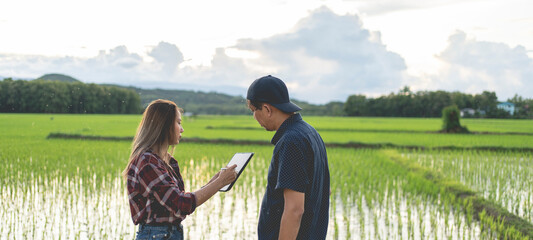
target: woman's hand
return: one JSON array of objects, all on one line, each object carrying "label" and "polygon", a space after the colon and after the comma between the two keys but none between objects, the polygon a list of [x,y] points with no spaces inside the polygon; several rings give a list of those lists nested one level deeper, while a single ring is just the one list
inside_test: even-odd
[{"label": "woman's hand", "polygon": [[201,205],[210,198],[221,189],[221,188],[235,180],[237,175],[235,169],[238,165],[235,165],[225,168],[216,174],[214,176],[209,183],[200,189],[194,192],[196,199],[196,205],[197,207]]},{"label": "woman's hand", "polygon": [[235,168],[238,166],[235,164],[229,167],[225,168],[224,168],[219,172],[216,174],[218,175],[217,182],[218,180],[221,184],[221,188],[222,187],[226,185],[229,184],[235,180],[237,176],[237,171],[236,173]]}]

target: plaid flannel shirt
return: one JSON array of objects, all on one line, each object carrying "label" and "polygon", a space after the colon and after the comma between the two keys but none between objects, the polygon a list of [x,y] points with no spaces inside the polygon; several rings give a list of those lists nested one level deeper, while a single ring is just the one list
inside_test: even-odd
[{"label": "plaid flannel shirt", "polygon": [[173,225],[179,225],[186,216],[194,212],[196,205],[196,198],[194,194],[184,191],[184,184],[182,179],[177,161],[172,157],[170,161],[171,169],[164,162],[160,157],[148,150],[133,161],[128,173],[127,185],[131,214],[134,224],[169,223]]}]

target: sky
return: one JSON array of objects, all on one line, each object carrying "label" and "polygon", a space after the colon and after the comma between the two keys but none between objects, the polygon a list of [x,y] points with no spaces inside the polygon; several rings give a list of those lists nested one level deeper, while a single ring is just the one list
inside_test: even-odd
[{"label": "sky", "polygon": [[257,78],[270,74],[283,80],[289,88],[291,98],[319,104],[335,101],[345,101],[349,95],[359,94],[375,97],[397,91],[407,85],[413,91],[459,91],[476,95],[484,91],[494,91],[501,102],[516,95],[533,99],[533,0],[320,0],[199,0],[191,1],[169,0],[140,1],[106,0],[79,1],[71,0],[1,0],[0,8],[0,78],[33,79],[48,73],[66,74],[87,83],[108,83],[146,88],[181,89],[207,92],[214,91],[245,97],[248,86]]}]

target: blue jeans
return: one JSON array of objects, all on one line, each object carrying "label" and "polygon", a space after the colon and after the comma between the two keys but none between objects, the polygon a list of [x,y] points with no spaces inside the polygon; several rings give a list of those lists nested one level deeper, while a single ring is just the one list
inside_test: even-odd
[{"label": "blue jeans", "polygon": [[184,240],[183,230],[183,226],[181,224],[178,226],[155,226],[140,224],[139,226],[139,230],[137,233],[136,240],[145,240],[149,239],[152,240],[156,239],[175,240]]}]

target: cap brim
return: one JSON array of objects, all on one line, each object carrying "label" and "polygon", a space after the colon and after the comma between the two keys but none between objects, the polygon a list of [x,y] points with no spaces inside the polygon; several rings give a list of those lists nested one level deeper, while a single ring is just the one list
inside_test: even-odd
[{"label": "cap brim", "polygon": [[270,104],[282,111],[288,113],[296,112],[302,110],[302,108],[301,108],[295,104],[291,102],[287,102],[289,103],[274,104]]}]

